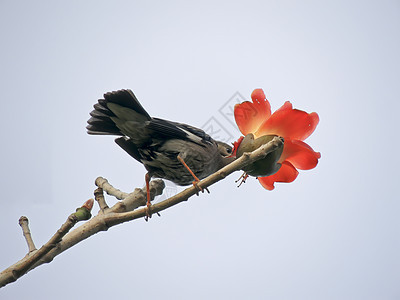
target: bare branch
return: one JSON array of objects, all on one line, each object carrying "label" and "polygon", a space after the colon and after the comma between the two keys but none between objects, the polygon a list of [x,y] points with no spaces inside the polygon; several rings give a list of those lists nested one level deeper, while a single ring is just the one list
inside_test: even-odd
[{"label": "bare branch", "polygon": [[[89,211],[89,216],[90,214],[89,208],[90,210],[93,205],[93,199],[86,201],[82,207],[77,209],[76,213],[70,215],[67,220],[55,234],[51,237],[47,243],[43,245],[40,249],[30,252],[21,260],[17,263],[0,273],[0,287],[17,280],[17,279],[23,275],[35,264],[43,257],[58,245],[61,240],[78,221],[82,220],[87,219],[87,215],[82,214],[82,210]],[[27,218],[21,217],[20,222],[21,226],[26,226],[25,218],[27,222]]]},{"label": "bare branch", "polygon": [[26,240],[28,247],[29,250],[28,253],[35,251],[36,249],[35,245],[32,238],[29,226],[29,221],[27,217],[23,216],[19,218],[19,223],[23,231],[23,234]]},{"label": "bare branch", "polygon": [[114,188],[106,179],[102,177],[98,177],[95,181],[96,186],[103,189],[107,194],[113,196],[118,199],[120,200],[125,199],[128,195],[128,193],[123,192],[118,189]]},{"label": "bare branch", "polygon": [[[58,255],[76,244],[101,231],[106,231],[111,227],[121,223],[146,216],[145,208],[138,208],[146,204],[146,189],[136,189],[131,194],[124,193],[110,185],[106,179],[100,177],[96,179],[96,185],[100,188],[96,190],[96,198],[100,207],[100,213],[77,228],[66,234],[75,224],[77,221],[87,217],[82,211],[78,211],[70,216],[67,221],[47,243],[41,248],[29,254],[15,264],[0,273],[0,287],[1,287],[16,280],[30,270],[42,264],[50,262]],[[263,158],[283,144],[283,139],[276,137],[273,140],[250,153],[244,153],[240,158],[199,182],[198,186],[204,190],[213,184],[223,179],[232,173],[258,160]],[[157,213],[179,203],[188,199],[197,193],[197,188],[193,186],[188,188],[174,196],[151,206],[151,213]],[[163,180],[152,180],[150,183],[150,189],[151,201],[156,196],[161,194],[165,186]],[[124,199],[110,208],[106,204],[102,190],[103,190],[119,199]],[[80,209],[91,209],[94,200],[90,199]]]},{"label": "bare branch", "polygon": [[109,208],[109,207],[106,202],[105,199],[102,188],[97,188],[94,192],[95,199],[98,203],[101,210],[102,211],[104,212],[105,210]]}]

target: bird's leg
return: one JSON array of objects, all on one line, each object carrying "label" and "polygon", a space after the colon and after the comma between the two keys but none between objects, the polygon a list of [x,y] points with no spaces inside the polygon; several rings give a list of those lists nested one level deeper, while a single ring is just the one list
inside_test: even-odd
[{"label": "bird's leg", "polygon": [[241,181],[238,186],[239,188],[241,185],[241,184],[245,183],[245,182],[249,175],[245,172],[243,172],[243,174],[234,182],[237,183],[240,179]]},{"label": "bird's leg", "polygon": [[[200,180],[198,178],[190,168],[185,162],[183,158],[179,155],[178,154],[177,158],[190,173],[193,176],[194,180],[192,183],[196,188],[199,191],[204,192],[205,189],[208,193],[210,193],[208,189],[209,188],[206,188],[204,189],[199,186],[198,187],[198,182],[200,182]],[[198,196],[198,191],[197,194]]]},{"label": "bird's leg", "polygon": [[150,191],[149,187],[150,177],[149,173],[146,173],[145,177],[146,187],[147,196],[146,209],[146,214],[145,219],[147,222],[150,217],[151,219],[151,213],[150,209],[151,205],[150,198]]}]

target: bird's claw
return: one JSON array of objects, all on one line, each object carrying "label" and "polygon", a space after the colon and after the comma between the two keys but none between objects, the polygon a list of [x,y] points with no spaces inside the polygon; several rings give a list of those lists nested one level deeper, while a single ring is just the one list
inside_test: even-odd
[{"label": "bird's claw", "polygon": [[203,188],[198,185],[198,182],[199,184],[200,180],[194,180],[192,183],[193,185],[196,189],[197,190],[196,194],[198,197],[199,193],[200,192],[204,193],[204,190],[206,190],[209,194],[210,192],[207,187]]},{"label": "bird's claw", "polygon": [[240,181],[239,185],[236,187],[239,187],[244,183],[246,182],[246,179],[250,176],[245,172],[234,182],[236,183]]},{"label": "bird's claw", "polygon": [[[151,205],[146,205],[145,210],[145,216],[144,218],[146,222],[152,217],[151,206],[153,205],[149,204]],[[161,217],[161,214],[158,212],[154,212],[160,217]]]},{"label": "bird's claw", "polygon": [[148,204],[147,203],[145,210],[145,216],[144,218],[146,222],[152,217],[151,208],[151,203],[150,205]]}]

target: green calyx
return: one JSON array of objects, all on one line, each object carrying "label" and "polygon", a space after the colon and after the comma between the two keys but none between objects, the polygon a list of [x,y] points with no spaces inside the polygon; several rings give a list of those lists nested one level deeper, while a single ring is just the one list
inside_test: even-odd
[{"label": "green calyx", "polygon": [[89,220],[91,217],[92,216],[90,210],[87,208],[83,206],[84,207],[77,208],[75,213],[74,213],[78,220],[79,221]]},{"label": "green calyx", "polygon": [[[281,165],[278,161],[283,151],[283,144],[270,153],[268,153],[266,157],[255,162],[243,168],[243,170],[249,175],[256,177],[261,176],[259,177],[267,176],[271,175],[275,173],[280,169]],[[238,148],[236,154],[237,159],[246,152],[251,152],[257,149],[263,145],[271,141],[277,135],[267,135],[254,139],[254,135],[250,133],[244,137]]]}]

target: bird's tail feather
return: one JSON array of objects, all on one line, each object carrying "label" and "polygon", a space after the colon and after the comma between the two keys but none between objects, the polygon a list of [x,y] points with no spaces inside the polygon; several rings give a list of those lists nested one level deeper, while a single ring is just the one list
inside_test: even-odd
[{"label": "bird's tail feather", "polygon": [[98,135],[118,135],[123,136],[127,134],[124,129],[126,123],[128,122],[138,124],[138,127],[146,121],[151,120],[149,115],[141,105],[131,90],[118,90],[120,91],[115,91],[104,94],[104,99],[99,99],[97,103],[94,106],[94,110],[90,113],[91,117],[88,121],[88,126],[86,127],[89,134]]}]

